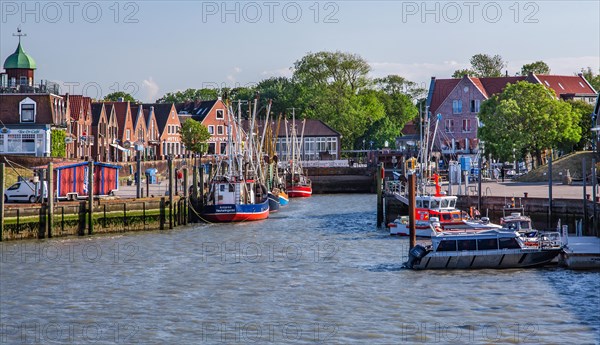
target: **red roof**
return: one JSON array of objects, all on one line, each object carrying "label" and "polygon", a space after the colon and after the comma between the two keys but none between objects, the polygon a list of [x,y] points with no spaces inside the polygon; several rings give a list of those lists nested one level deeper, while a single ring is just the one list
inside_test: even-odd
[{"label": "red roof", "polygon": [[503,91],[507,84],[511,84],[526,80],[526,76],[517,76],[513,77],[500,77],[478,78],[471,78],[476,79],[484,86],[485,92],[484,96],[488,98],[495,94],[501,93]]},{"label": "red roof", "polygon": [[588,84],[582,75],[572,76],[546,75],[542,75],[536,74],[535,76],[541,83],[541,84],[554,90],[557,95],[571,94],[578,95],[584,94],[589,95],[595,95],[596,91]]},{"label": "red roof", "polygon": [[70,115],[71,119],[77,121],[82,113],[83,107],[82,102],[83,104],[83,96],[81,95],[69,95],[69,99]]},{"label": "red roof", "polygon": [[115,116],[117,120],[118,128],[118,138],[122,138],[124,133],[125,128],[125,124],[127,117],[127,112],[130,106],[130,102],[105,102],[105,105],[113,105],[115,112]]},{"label": "red roof", "polygon": [[450,93],[454,89],[461,79],[436,79],[435,82],[434,90],[431,101],[429,107],[430,111],[434,111],[439,108],[439,107]]}]

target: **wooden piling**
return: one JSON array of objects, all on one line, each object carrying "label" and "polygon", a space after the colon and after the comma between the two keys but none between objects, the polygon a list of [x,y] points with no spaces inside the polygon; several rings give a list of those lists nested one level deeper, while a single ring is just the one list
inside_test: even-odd
[{"label": "wooden piling", "polygon": [[90,160],[88,163],[88,235],[92,235],[94,230],[93,227],[93,205],[94,183],[93,175],[94,169],[94,162]]},{"label": "wooden piling", "polygon": [[169,229],[173,229],[173,193],[174,195],[173,186],[174,188],[173,181],[174,176],[173,169],[173,162],[171,157],[168,157],[168,163],[169,193]]},{"label": "wooden piling", "polygon": [[142,180],[141,173],[141,152],[142,151],[138,150],[137,143],[136,146],[136,166],[137,174],[136,189],[136,198],[138,199],[142,197],[141,188],[141,178]]},{"label": "wooden piling", "polygon": [[384,164],[380,163],[379,169],[377,169],[377,223],[377,227],[380,228],[383,222],[383,188],[384,168]]},{"label": "wooden piling", "polygon": [[184,190],[183,213],[183,224],[186,225],[188,224],[188,203],[189,203],[188,199],[189,195],[188,184],[188,171],[187,167],[183,169],[183,186]]},{"label": "wooden piling", "polygon": [[0,204],[0,243],[3,239],[4,225],[4,209],[5,205],[4,205],[5,173],[5,165],[4,163],[0,163],[0,191],[1,195]]},{"label": "wooden piling", "polygon": [[[53,163],[49,161],[48,165],[47,176],[47,187],[48,209],[48,235],[47,233],[48,238],[51,238],[53,233],[54,215],[54,197],[53,191],[54,187],[53,174]],[[42,185],[42,197],[44,193],[44,189]]]},{"label": "wooden piling", "polygon": [[408,207],[409,213],[409,233],[410,237],[409,250],[416,246],[416,174],[412,174],[408,176],[409,192],[408,199],[409,203]]},{"label": "wooden piling", "polygon": [[165,228],[165,197],[161,197],[160,201],[159,222],[159,230],[164,230]]},{"label": "wooden piling", "polygon": [[598,185],[597,177],[596,160],[592,158],[592,191],[593,213],[593,231],[592,235],[600,236],[599,221],[598,222],[597,205],[598,205],[597,198],[597,183]]},{"label": "wooden piling", "polygon": [[583,187],[583,206],[582,233],[583,233],[587,232],[587,228],[588,224],[587,220],[588,216],[587,203],[587,184],[586,177],[587,179],[586,163],[585,156],[582,160],[582,165]]}]

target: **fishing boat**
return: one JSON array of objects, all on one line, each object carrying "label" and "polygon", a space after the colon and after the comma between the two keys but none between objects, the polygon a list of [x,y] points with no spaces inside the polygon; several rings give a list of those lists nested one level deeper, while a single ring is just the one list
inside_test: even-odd
[{"label": "fishing boat", "polygon": [[282,190],[280,190],[278,195],[279,199],[280,206],[287,206],[289,202],[289,198],[286,192]]},{"label": "fishing boat", "polygon": [[538,234],[535,241],[528,244],[518,232],[495,229],[478,232],[450,233],[443,232],[431,238],[431,245],[424,245],[418,244],[409,251],[409,258],[404,267],[420,270],[427,269],[464,269],[487,268],[518,268],[542,266],[551,262],[562,250],[563,246],[559,232]]},{"label": "fishing boat", "polygon": [[291,131],[290,139],[286,141],[291,144],[287,147],[291,149],[291,153],[289,163],[289,172],[287,175],[288,178],[286,186],[287,195],[291,198],[306,197],[310,197],[312,194],[312,182],[306,175],[301,166],[301,156],[304,130],[306,121],[302,120],[302,130],[299,138],[298,139],[295,117],[295,113],[294,110],[292,114]]},{"label": "fishing boat", "polygon": [[217,160],[215,172],[210,178],[208,184],[209,188],[201,214],[203,219],[210,222],[233,222],[250,221],[266,219],[269,215],[269,200],[267,188],[260,180],[255,163],[256,152],[254,152],[255,146],[252,135],[244,135],[241,125],[241,109],[238,109],[238,119],[234,117],[232,108],[228,107],[227,118],[228,148],[228,155]]}]

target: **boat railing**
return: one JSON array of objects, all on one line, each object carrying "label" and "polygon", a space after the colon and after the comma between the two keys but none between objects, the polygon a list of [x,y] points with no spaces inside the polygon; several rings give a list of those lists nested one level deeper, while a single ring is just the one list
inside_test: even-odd
[{"label": "boat railing", "polygon": [[406,184],[402,181],[386,181],[386,184],[385,189],[387,193],[403,195],[405,195],[407,190]]}]

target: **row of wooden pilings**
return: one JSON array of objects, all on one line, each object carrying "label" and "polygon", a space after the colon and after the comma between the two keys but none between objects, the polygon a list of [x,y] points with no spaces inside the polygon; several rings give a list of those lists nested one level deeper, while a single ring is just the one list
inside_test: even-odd
[{"label": "row of wooden pilings", "polygon": [[[163,214],[168,204],[168,229],[172,229],[178,224],[187,225],[190,219],[197,219],[188,211],[192,208],[190,204],[189,191],[187,179],[188,173],[187,167],[183,167],[183,186],[184,194],[178,205],[181,209],[177,216],[181,218],[175,219],[174,208],[174,179],[175,179],[172,159],[168,159],[168,202],[162,197],[160,206],[161,212],[160,230],[167,228],[166,220]],[[53,194],[56,182],[53,177],[54,171],[53,163],[50,162],[45,172],[40,175],[40,188],[42,195],[44,194],[43,182],[47,181],[47,189],[49,197],[45,199],[41,197],[42,205],[40,223],[41,228],[40,233],[43,237],[52,238],[54,233],[55,199]],[[88,161],[88,195],[81,211],[86,213],[86,229],[88,235],[94,234],[94,194],[93,161]],[[2,241],[4,232],[5,222],[5,202],[4,198],[5,182],[5,164],[0,162],[0,197],[0,231],[0,241]],[[197,167],[193,166],[193,182],[196,188],[192,188],[192,201],[198,201],[198,196]],[[140,164],[138,163],[137,199],[142,197],[141,188],[141,173]],[[200,174],[200,184],[202,184],[202,174]],[[79,235],[84,235],[86,231],[82,231]]]}]

